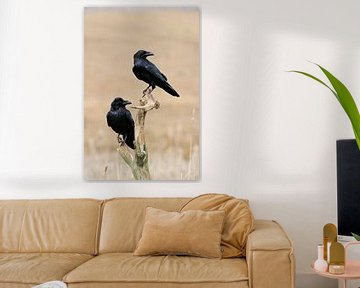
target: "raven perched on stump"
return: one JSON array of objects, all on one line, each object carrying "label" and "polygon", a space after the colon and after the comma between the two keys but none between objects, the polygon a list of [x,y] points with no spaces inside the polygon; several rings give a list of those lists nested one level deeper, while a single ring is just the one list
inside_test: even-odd
[{"label": "raven perched on stump", "polygon": [[134,121],[131,114],[129,110],[127,110],[125,106],[132,103],[119,97],[116,97],[111,104],[110,111],[106,114],[107,122],[108,126],[112,128],[118,135],[118,140],[120,144],[121,142],[120,135],[122,135],[124,141],[130,148],[135,149],[134,142],[135,138],[134,133]]},{"label": "raven perched on stump", "polygon": [[146,57],[155,55],[153,53],[142,50],[138,50],[134,55],[134,61],[133,72],[138,79],[143,81],[149,84],[146,90],[144,90],[144,94],[151,86],[153,90],[157,86],[161,88],[173,96],[178,97],[180,96],[174,89],[167,81],[167,77],[162,73],[160,71],[155,65],[146,59]]}]

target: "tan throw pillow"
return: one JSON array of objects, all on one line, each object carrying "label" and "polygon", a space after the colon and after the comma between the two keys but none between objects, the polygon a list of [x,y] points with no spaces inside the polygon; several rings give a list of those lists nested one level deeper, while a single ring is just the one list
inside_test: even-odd
[{"label": "tan throw pillow", "polygon": [[225,213],[224,211],[200,211],[170,212],[150,207],[146,208],[145,220],[141,237],[133,254],[138,256],[151,255],[188,255],[212,258],[221,258],[221,250],[220,246],[221,240],[221,235]]},{"label": "tan throw pillow", "polygon": [[240,257],[246,256],[246,243],[248,234],[254,230],[254,218],[248,204],[248,200],[241,200],[225,194],[203,194],[191,200],[182,207],[181,211],[194,210],[206,210],[213,211],[222,210],[226,213],[222,235],[221,245],[223,253],[221,257],[225,258]]}]

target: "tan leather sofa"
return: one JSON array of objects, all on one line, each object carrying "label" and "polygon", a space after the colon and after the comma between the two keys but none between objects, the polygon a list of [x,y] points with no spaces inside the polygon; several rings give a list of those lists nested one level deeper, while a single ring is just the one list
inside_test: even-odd
[{"label": "tan leather sofa", "polygon": [[267,220],[256,220],[255,231],[249,235],[246,258],[220,259],[211,259],[183,256],[150,256],[140,257],[131,255],[141,235],[145,207],[150,206],[171,211],[179,210],[189,199],[185,198],[117,198],[104,201],[88,199],[44,200],[0,200],[0,287],[28,287],[51,280],[62,280],[72,288],[92,287],[147,288],[239,288],[243,287],[260,288],[294,288],[294,257],[291,242],[282,228],[275,222]]}]

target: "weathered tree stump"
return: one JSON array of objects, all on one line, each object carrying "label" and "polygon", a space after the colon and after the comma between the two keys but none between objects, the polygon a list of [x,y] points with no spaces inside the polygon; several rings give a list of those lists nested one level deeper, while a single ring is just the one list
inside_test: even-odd
[{"label": "weathered tree stump", "polygon": [[153,109],[157,109],[160,107],[160,103],[156,101],[151,93],[152,89],[150,88],[145,91],[141,99],[139,100],[140,104],[139,106],[130,106],[130,108],[137,109],[137,113],[135,121],[135,150],[133,151],[126,145],[124,141],[120,142],[117,150],[120,155],[130,168],[132,172],[133,176],[135,180],[151,180],[151,177],[148,162],[149,156],[146,144],[145,137],[145,120],[147,112]]}]

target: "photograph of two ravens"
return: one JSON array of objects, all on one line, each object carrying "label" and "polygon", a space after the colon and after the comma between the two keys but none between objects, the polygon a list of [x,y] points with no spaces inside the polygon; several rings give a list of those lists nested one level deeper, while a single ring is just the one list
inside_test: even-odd
[{"label": "photograph of two ravens", "polygon": [[[120,144],[123,140],[130,148],[135,149],[134,143],[135,141],[135,123],[129,110],[125,106],[133,103],[120,97],[116,97],[111,104],[110,110],[107,114],[107,123],[118,135],[118,140]],[[167,81],[167,77],[162,73],[159,70],[156,66],[147,59],[148,56],[152,56],[155,54],[143,50],[139,50],[134,55],[134,65],[132,70],[135,76],[149,85],[143,92],[145,94],[150,89],[154,90],[157,86],[161,88],[171,95],[178,97],[180,96]]]},{"label": "photograph of two ravens", "polygon": [[200,125],[200,50],[200,11],[194,7],[172,8],[98,8],[85,8],[84,19],[84,173],[86,180],[122,180],[126,181],[141,180],[199,180],[200,170],[200,149],[199,145]]}]

